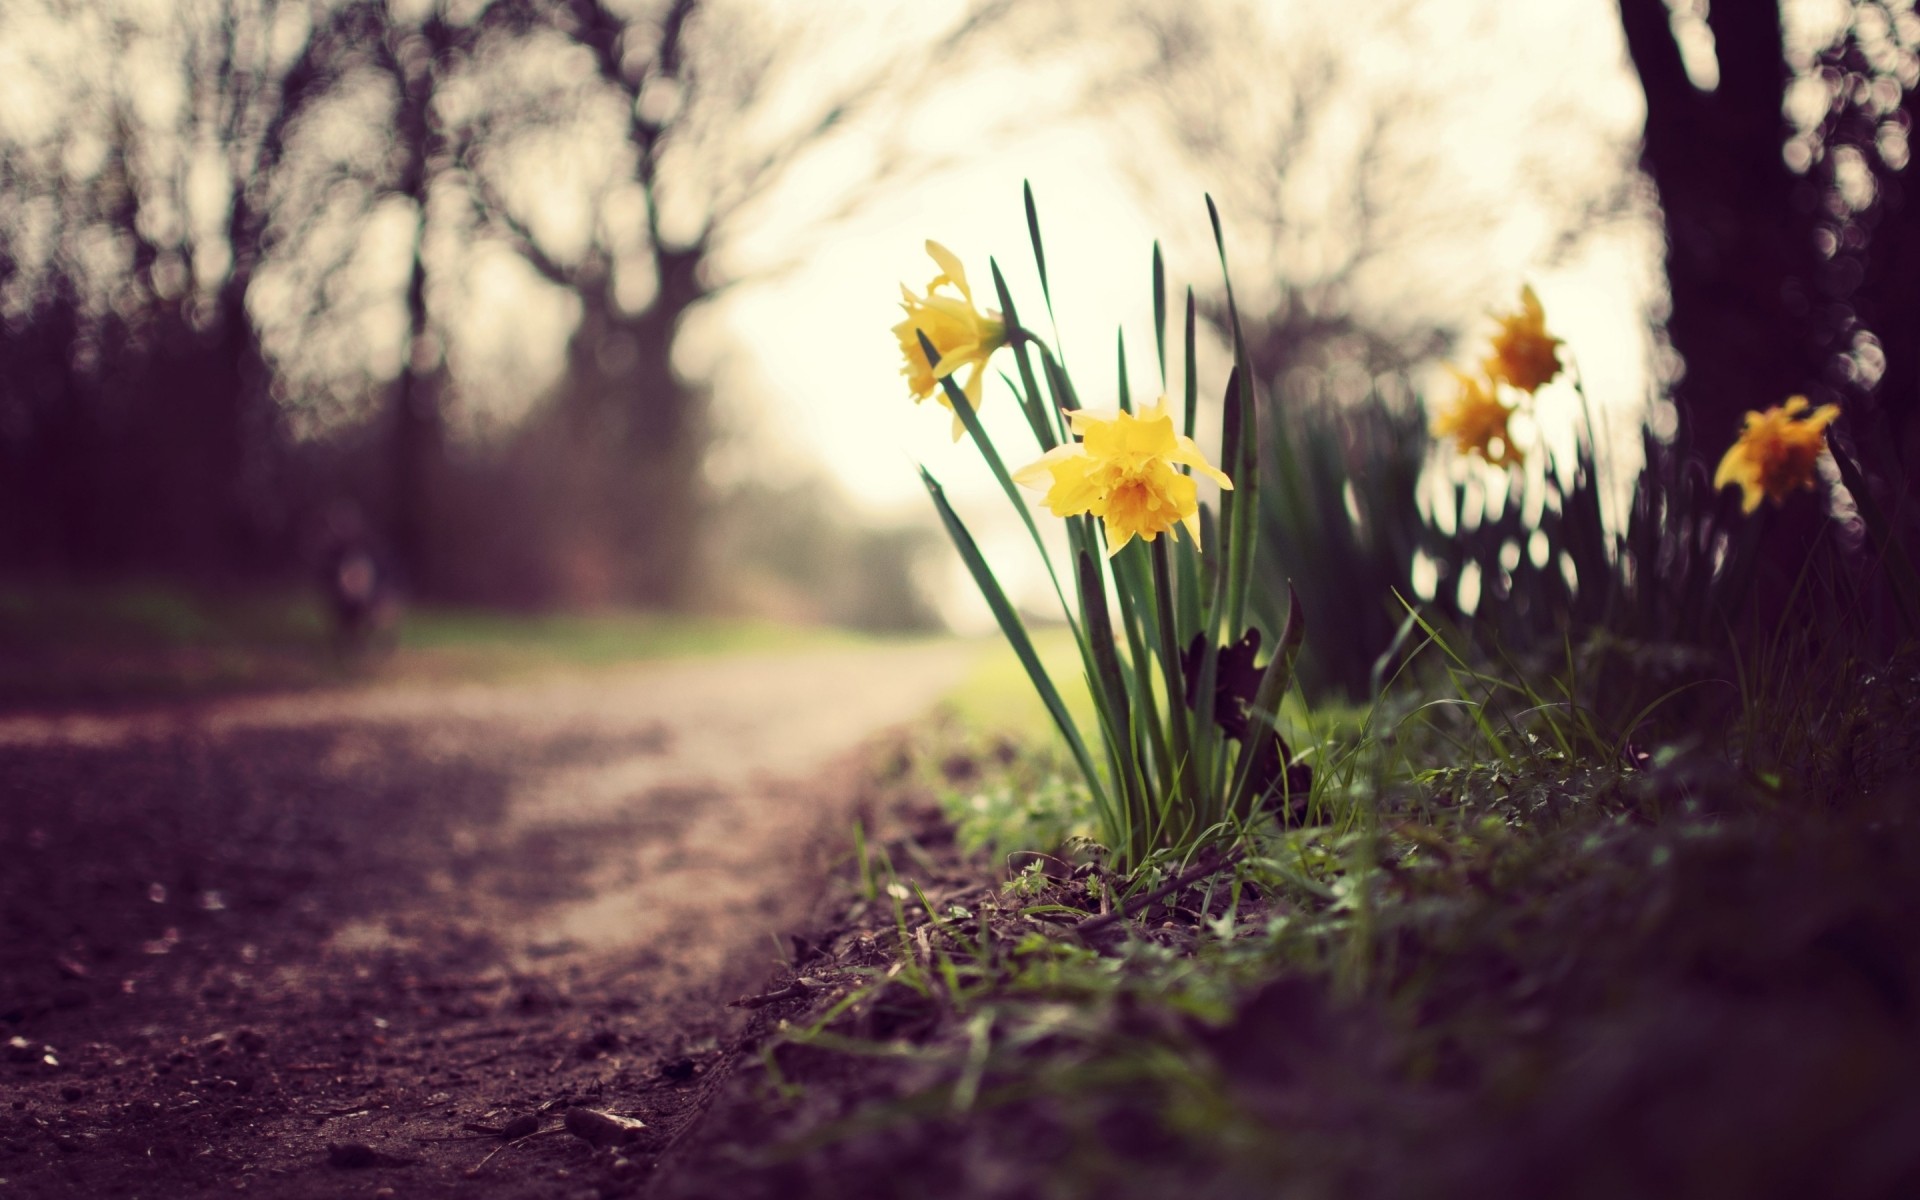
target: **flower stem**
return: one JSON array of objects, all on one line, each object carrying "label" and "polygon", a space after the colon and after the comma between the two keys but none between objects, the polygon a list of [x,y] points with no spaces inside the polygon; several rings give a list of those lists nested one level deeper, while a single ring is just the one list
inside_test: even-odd
[{"label": "flower stem", "polygon": [[[1152,541],[1150,545],[1153,575],[1153,587],[1160,630],[1160,646],[1168,708],[1168,723],[1177,773],[1177,796],[1169,803],[1178,803],[1185,813],[1192,813],[1199,803],[1196,764],[1193,757],[1193,741],[1189,724],[1190,710],[1186,702],[1177,625],[1175,620],[1171,574],[1166,546],[1171,533]],[[1189,828],[1175,832],[1176,841],[1192,832]]]}]

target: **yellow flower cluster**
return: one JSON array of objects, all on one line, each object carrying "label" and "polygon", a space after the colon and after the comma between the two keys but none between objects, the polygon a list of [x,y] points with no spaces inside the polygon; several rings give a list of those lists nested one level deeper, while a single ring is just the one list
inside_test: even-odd
[{"label": "yellow flower cluster", "polygon": [[1721,460],[1714,479],[1715,489],[1737,484],[1742,490],[1742,512],[1753,513],[1763,497],[1779,505],[1791,491],[1815,487],[1817,459],[1825,445],[1825,429],[1841,415],[1837,405],[1824,404],[1803,419],[1799,415],[1811,406],[1804,396],[1793,396],[1785,405],[1746,414],[1743,431]]},{"label": "yellow flower cluster", "polygon": [[[977,311],[964,269],[956,256],[938,243],[928,239],[925,250],[941,269],[919,297],[902,284],[903,308],[908,316],[892,328],[905,361],[902,369],[916,403],[935,395],[943,407],[953,408],[940,382],[964,365],[972,368],[961,390],[976,411],[982,400],[984,367],[994,351],[1007,343],[1007,331],[999,313]],[[937,365],[930,365],[918,336],[924,333],[939,355]],[[956,412],[953,423],[953,439],[958,441],[965,427]],[[957,295],[939,293],[943,285],[950,286]]]},{"label": "yellow flower cluster", "polygon": [[1197,544],[1200,533],[1196,484],[1192,476],[1175,469],[1182,465],[1204,474],[1228,491],[1234,486],[1228,476],[1208,463],[1193,440],[1177,432],[1165,398],[1135,414],[1119,412],[1108,415],[1076,410],[1068,414],[1071,428],[1082,440],[1056,447],[1012,476],[1025,487],[1049,486],[1044,501],[1057,517],[1092,514],[1104,521],[1109,557],[1137,536],[1147,542],[1182,525]]},{"label": "yellow flower cluster", "polygon": [[1498,393],[1503,384],[1530,397],[1563,370],[1557,351],[1563,341],[1547,332],[1543,307],[1530,286],[1522,286],[1519,311],[1494,315],[1499,328],[1491,340],[1491,353],[1482,360],[1480,377],[1450,366],[1459,388],[1453,400],[1438,412],[1430,430],[1435,437],[1451,437],[1459,454],[1476,454],[1496,465],[1518,465],[1524,461],[1524,454],[1514,443],[1508,423],[1519,407],[1502,402]]},{"label": "yellow flower cluster", "polygon": [[1451,437],[1460,454],[1477,454],[1496,465],[1520,464],[1524,455],[1513,443],[1508,423],[1515,410],[1499,401],[1488,382],[1449,366],[1460,388],[1454,401],[1437,414],[1430,430],[1436,438]]}]

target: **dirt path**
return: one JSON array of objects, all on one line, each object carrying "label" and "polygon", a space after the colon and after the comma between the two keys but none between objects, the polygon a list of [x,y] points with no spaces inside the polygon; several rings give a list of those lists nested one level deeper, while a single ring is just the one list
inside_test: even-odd
[{"label": "dirt path", "polygon": [[[247,700],[108,717],[0,719],[0,1039],[0,1196],[611,1196],[643,1191],[648,1164],[697,1110],[703,1074],[733,1021],[723,1004],[760,980],[817,886],[823,845],[846,834],[858,796],[852,754],[866,737],[916,715],[961,677],[974,649],[947,644],[682,662],[507,686],[406,687]],[[648,1125],[622,1148],[594,1151],[566,1132],[545,1132],[507,1148],[476,1176],[471,1170],[502,1142],[468,1130],[530,1116],[553,1131],[570,1105],[636,1116]]]}]

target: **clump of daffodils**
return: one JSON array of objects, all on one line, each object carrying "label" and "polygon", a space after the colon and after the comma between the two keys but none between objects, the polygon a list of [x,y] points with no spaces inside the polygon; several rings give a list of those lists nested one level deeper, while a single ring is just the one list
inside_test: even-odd
[{"label": "clump of daffodils", "polygon": [[[963,367],[971,368],[961,391],[969,405],[977,410],[982,400],[984,368],[994,352],[1007,343],[1006,325],[998,312],[977,310],[963,265],[946,247],[929,239],[924,246],[941,270],[928,284],[922,296],[901,285],[905,318],[892,328],[904,359],[903,372],[916,403],[936,395],[941,405],[953,409],[953,402],[938,384]],[[918,339],[924,335],[939,354],[938,361],[930,364]],[[957,442],[966,427],[956,411],[951,434]]]},{"label": "clump of daffodils", "polygon": [[[1453,399],[1438,411],[1430,429],[1435,438],[1451,438],[1458,454],[1478,456],[1497,466],[1522,465],[1525,456],[1511,436],[1510,419],[1564,369],[1558,354],[1564,342],[1546,329],[1544,308],[1530,286],[1522,286],[1518,311],[1494,315],[1498,330],[1490,339],[1490,352],[1481,361],[1478,375],[1450,366],[1457,387]],[[1517,393],[1521,399],[1510,405],[1500,397],[1503,389]]]},{"label": "clump of daffodils", "polygon": [[[1266,664],[1256,664],[1261,631],[1247,627],[1258,517],[1255,412],[1245,347],[1235,328],[1235,373],[1228,385],[1220,466],[1215,466],[1191,437],[1198,384],[1189,354],[1181,420],[1164,397],[1136,409],[1129,401],[1124,351],[1117,404],[1101,410],[1083,409],[1065,367],[1038,336],[1021,328],[1002,275],[991,272],[1001,310],[981,312],[959,261],[936,242],[926,246],[941,270],[923,296],[904,290],[906,318],[893,328],[916,402],[936,393],[954,415],[956,433],[967,431],[1027,526],[1075,636],[1099,727],[1097,741],[1084,737],[1035,649],[1016,607],[930,473],[921,474],[951,539],[1072,752],[1091,797],[1099,837],[1122,867],[1140,867],[1160,854],[1188,855],[1203,842],[1243,831],[1263,812],[1304,812],[1311,773],[1290,754],[1274,723],[1304,631],[1296,608]],[[1023,468],[1009,472],[976,415],[986,360],[1004,346],[1016,360],[1019,381],[1008,380],[1041,453]],[[1039,503],[1064,524],[1071,562],[1061,571],[1017,485],[1044,490]],[[1155,307],[1162,387],[1167,379],[1164,271],[1155,247]],[[1029,222],[1044,290],[1044,258],[1029,192]],[[1188,293],[1189,330],[1196,309]]]},{"label": "clump of daffodils", "polygon": [[1741,435],[1723,456],[1713,480],[1716,489],[1738,484],[1742,492],[1742,511],[1749,514],[1756,510],[1764,497],[1778,507],[1791,492],[1815,487],[1817,461],[1825,445],[1825,429],[1841,415],[1838,406],[1829,403],[1802,417],[1811,404],[1804,396],[1792,396],[1785,405],[1747,414]]},{"label": "clump of daffodils", "polygon": [[1179,469],[1184,466],[1211,479],[1223,489],[1232,490],[1231,478],[1207,462],[1194,440],[1176,432],[1164,397],[1138,414],[1120,412],[1103,415],[1077,409],[1068,414],[1071,430],[1082,440],[1057,447],[1012,475],[1015,481],[1029,487],[1049,485],[1044,502],[1055,516],[1093,515],[1103,520],[1108,556],[1118,553],[1136,537],[1148,542],[1178,526],[1185,528],[1197,546],[1200,534],[1195,478]]},{"label": "clump of daffodils", "polygon": [[1430,432],[1437,438],[1452,438],[1458,454],[1477,455],[1496,465],[1521,464],[1525,455],[1515,446],[1508,423],[1516,410],[1496,397],[1497,387],[1488,380],[1468,374],[1456,367],[1448,367],[1458,384],[1455,398],[1435,416]]}]

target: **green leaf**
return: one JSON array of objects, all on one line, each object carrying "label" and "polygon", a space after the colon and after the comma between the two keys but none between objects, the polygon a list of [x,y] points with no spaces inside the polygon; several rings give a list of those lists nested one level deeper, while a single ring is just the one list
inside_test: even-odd
[{"label": "green leaf", "polygon": [[1076,410],[1081,407],[1069,376],[1064,369],[1044,345],[1040,345],[1042,363],[1047,379],[1050,392],[1057,412]]},{"label": "green leaf", "polygon": [[1196,740],[1189,709],[1185,701],[1185,684],[1180,661],[1180,647],[1172,600],[1173,588],[1165,537],[1157,537],[1150,545],[1154,600],[1160,636],[1160,653],[1168,710],[1168,722],[1172,753],[1175,757],[1181,797],[1189,806],[1199,801],[1199,781],[1204,775],[1203,766],[1195,760]]},{"label": "green leaf", "polygon": [[[962,390],[950,374],[939,381],[950,404],[1026,527],[1040,555],[1069,624],[1077,638],[1080,632],[1060,583],[1049,553],[1033,519],[1030,510],[979,421],[978,416]],[[924,331],[915,330],[930,364],[937,364],[939,355]]]},{"label": "green leaf", "polygon": [[1092,657],[1095,670],[1096,695],[1105,696],[1103,718],[1106,722],[1109,748],[1128,812],[1127,833],[1138,824],[1135,814],[1143,810],[1144,798],[1140,784],[1132,728],[1132,713],[1124,674],[1121,669],[1105,591],[1105,578],[1093,555],[1082,550],[1077,557],[1079,587],[1086,628],[1084,645]]},{"label": "green leaf", "polygon": [[1283,632],[1247,711],[1250,724],[1248,743],[1242,747],[1228,799],[1228,811],[1239,814],[1250,814],[1251,807],[1248,803],[1255,755],[1253,751],[1251,725],[1256,722],[1277,730],[1278,707],[1293,681],[1296,662],[1304,640],[1306,625],[1303,609],[1293,588],[1289,582],[1287,617]]},{"label": "green leaf", "polygon": [[1120,411],[1130,413],[1134,412],[1128,377],[1127,362],[1124,338],[1124,328],[1117,331],[1117,384]]},{"label": "green leaf", "polygon": [[990,268],[1002,315],[1007,327],[1010,347],[1016,359],[1022,384],[1022,408],[1043,452],[1060,444],[1055,429],[1057,417],[1049,418],[1047,406],[1042,402],[1027,343],[1031,337],[1019,324],[1018,315],[1009,289],[996,260],[990,258]]},{"label": "green leaf", "polygon": [[1193,291],[1189,287],[1186,292],[1184,386],[1184,416],[1183,433],[1191,439],[1194,435],[1196,426],[1197,404],[1196,323],[1197,310]]},{"label": "green leaf", "polygon": [[947,532],[1000,627],[1072,752],[1103,815],[1111,821],[1111,804],[1089,751],[1061,696],[1046,671],[1018,613],[1002,589],[969,531],[948,502],[940,485],[923,466],[919,472]]},{"label": "green leaf", "polygon": [[1166,300],[1164,264],[1160,244],[1156,239],[1153,246],[1152,266],[1153,278],[1154,327],[1162,393],[1166,391],[1168,383],[1166,344]]},{"label": "green leaf", "polygon": [[1052,302],[1044,251],[1037,214],[1037,210],[1030,181],[1023,181],[1023,194],[1026,218],[1038,273],[1050,319],[1055,324],[1055,340],[1058,344],[1057,320]]}]

